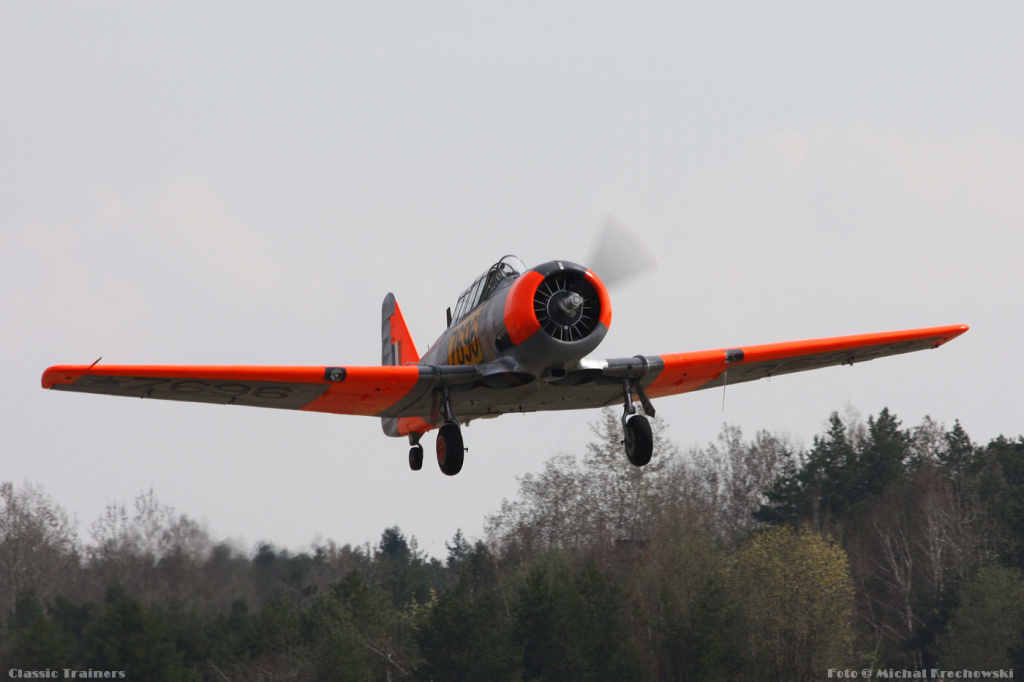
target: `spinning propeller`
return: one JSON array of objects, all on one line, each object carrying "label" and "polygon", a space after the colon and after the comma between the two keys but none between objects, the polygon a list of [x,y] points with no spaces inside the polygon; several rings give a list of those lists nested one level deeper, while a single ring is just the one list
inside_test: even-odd
[{"label": "spinning propeller", "polygon": [[656,268],[658,264],[653,254],[640,237],[623,223],[613,217],[609,216],[604,219],[602,228],[592,249],[591,256],[585,264],[608,286],[616,286],[639,275],[644,274]]}]

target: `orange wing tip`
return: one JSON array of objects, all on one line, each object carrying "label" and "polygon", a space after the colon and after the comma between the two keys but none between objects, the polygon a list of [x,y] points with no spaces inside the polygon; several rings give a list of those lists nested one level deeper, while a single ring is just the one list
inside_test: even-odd
[{"label": "orange wing tip", "polygon": [[947,329],[949,332],[940,337],[932,347],[932,348],[936,348],[956,338],[966,332],[970,329],[969,325],[956,325]]},{"label": "orange wing tip", "polygon": [[58,366],[53,366],[45,370],[41,380],[42,388],[49,389],[58,384],[71,384],[83,375],[86,368],[82,367]]}]

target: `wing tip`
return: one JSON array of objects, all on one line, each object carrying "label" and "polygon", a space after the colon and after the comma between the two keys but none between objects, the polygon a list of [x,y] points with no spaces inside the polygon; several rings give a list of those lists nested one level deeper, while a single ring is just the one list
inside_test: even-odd
[{"label": "wing tip", "polygon": [[955,325],[945,328],[946,333],[943,334],[935,343],[931,348],[937,348],[965,333],[970,329],[970,326],[965,324],[958,325]]},{"label": "wing tip", "polygon": [[46,369],[43,373],[41,379],[41,384],[43,389],[49,389],[61,384],[68,384],[72,383],[79,378],[84,373],[85,367],[69,366],[53,366]]}]

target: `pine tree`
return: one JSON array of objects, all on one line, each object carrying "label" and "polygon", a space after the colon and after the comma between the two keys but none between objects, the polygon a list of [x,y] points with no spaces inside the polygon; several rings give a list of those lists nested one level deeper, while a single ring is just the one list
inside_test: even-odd
[{"label": "pine tree", "polygon": [[911,439],[909,433],[900,429],[900,421],[884,407],[877,418],[868,417],[868,436],[860,455],[859,477],[860,481],[860,494],[864,496],[880,494],[888,485],[904,480]]}]

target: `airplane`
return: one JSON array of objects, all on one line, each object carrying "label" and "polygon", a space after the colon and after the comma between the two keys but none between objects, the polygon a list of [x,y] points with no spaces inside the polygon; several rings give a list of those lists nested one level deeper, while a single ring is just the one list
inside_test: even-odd
[{"label": "airplane", "polygon": [[653,434],[648,418],[656,415],[651,399],[938,347],[969,330],[967,324],[670,354],[606,359],[590,359],[609,329],[612,311],[606,284],[590,269],[569,261],[553,260],[529,269],[516,256],[505,256],[479,276],[447,311],[447,329],[422,357],[417,350],[394,294],[388,293],[382,304],[382,362],[380,366],[224,366],[102,365],[64,365],[47,368],[41,378],[44,389],[208,403],[254,406],[380,417],[385,435],[409,439],[409,468],[421,470],[423,458],[422,436],[437,428],[435,454],[442,473],[453,477],[462,470],[465,451],[460,425],[509,413],[590,408],[621,404],[625,455],[634,466],[643,467],[653,456]]}]

